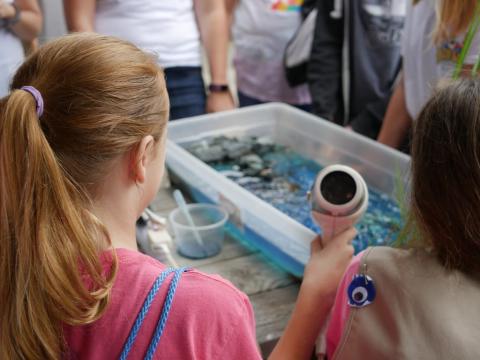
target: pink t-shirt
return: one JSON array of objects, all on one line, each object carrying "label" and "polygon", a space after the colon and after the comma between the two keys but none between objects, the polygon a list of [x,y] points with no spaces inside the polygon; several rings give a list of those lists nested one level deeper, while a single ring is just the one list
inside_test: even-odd
[{"label": "pink t-shirt", "polygon": [[[155,354],[155,359],[240,359],[261,359],[256,343],[254,314],[248,298],[230,283],[218,276],[205,274],[192,270],[183,274],[178,285],[166,325]],[[67,343],[69,359],[81,359],[98,360],[118,359],[131,328],[155,279],[167,267],[154,259],[137,252],[125,249],[117,249],[119,268],[107,310],[101,318],[92,324],[77,327],[65,326],[65,338]],[[158,292],[152,304],[130,353],[129,359],[143,359],[158,321],[172,274]]]},{"label": "pink t-shirt", "polygon": [[328,359],[332,359],[335,352],[341,340],[347,320],[350,314],[350,308],[348,305],[348,299],[347,290],[349,285],[352,280],[354,275],[358,273],[364,251],[362,251],[353,258],[346,271],[337,290],[335,301],[331,312],[331,316],[327,331],[327,353]]}]

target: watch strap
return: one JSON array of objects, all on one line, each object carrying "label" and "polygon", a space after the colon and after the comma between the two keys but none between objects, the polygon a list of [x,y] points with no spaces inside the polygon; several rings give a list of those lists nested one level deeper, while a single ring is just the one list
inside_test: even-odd
[{"label": "watch strap", "polygon": [[227,84],[210,84],[208,88],[209,91],[212,92],[225,92],[229,91],[229,88]]}]

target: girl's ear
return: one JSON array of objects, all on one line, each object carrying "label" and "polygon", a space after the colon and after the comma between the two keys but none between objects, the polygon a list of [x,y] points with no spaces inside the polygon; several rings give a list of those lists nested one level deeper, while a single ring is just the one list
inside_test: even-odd
[{"label": "girl's ear", "polygon": [[129,159],[129,163],[130,175],[135,183],[142,184],[146,181],[147,165],[151,160],[151,158],[155,155],[152,149],[155,143],[153,136],[149,135],[144,137],[143,137],[139,144],[131,150],[131,153]]}]

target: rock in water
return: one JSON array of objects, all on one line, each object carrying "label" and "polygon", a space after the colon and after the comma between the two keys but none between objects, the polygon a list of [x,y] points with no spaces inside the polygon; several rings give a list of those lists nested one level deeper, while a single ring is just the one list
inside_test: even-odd
[{"label": "rock in water", "polygon": [[[306,194],[310,189],[318,172],[322,167],[314,161],[294,152],[284,146],[276,144],[268,137],[247,137],[243,139],[231,138],[223,136],[208,140],[203,140],[189,146],[187,150],[239,185],[300,223],[316,232],[321,232],[317,225],[312,221]],[[396,239],[397,234],[402,225],[399,208],[396,203],[385,194],[370,189],[369,206],[364,216],[357,225],[358,234],[353,242],[356,252],[360,251],[371,245],[382,245],[389,244]]]}]

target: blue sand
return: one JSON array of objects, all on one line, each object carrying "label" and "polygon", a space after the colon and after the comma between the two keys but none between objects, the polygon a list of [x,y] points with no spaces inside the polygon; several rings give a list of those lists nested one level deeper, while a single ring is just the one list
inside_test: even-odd
[{"label": "blue sand", "polygon": [[[306,196],[312,185],[317,174],[322,168],[318,163],[286,148],[278,149],[263,156],[264,160],[272,164],[273,180],[265,181],[241,183],[240,185],[279,210],[315,232],[321,233],[321,231],[311,218],[310,209]],[[379,245],[389,245],[395,240],[402,225],[400,210],[396,202],[388,196],[370,188],[369,193],[369,205],[366,213],[357,225],[358,234],[353,243],[357,253],[370,246]],[[210,165],[220,171],[233,169],[235,162],[224,161],[220,163],[211,163]],[[232,180],[238,183],[238,178]]]},{"label": "blue sand", "polygon": [[[221,161],[207,163],[218,171],[227,171],[230,179],[287,215],[315,232],[321,233],[320,228],[311,220],[310,209],[306,196],[312,185],[318,172],[322,169],[321,165],[285,147],[276,145],[267,152],[257,153],[262,159],[265,168],[271,169],[271,176],[235,177],[235,173],[243,170],[239,164],[239,159],[233,160],[225,159]],[[389,245],[395,240],[402,225],[400,210],[395,201],[385,194],[374,190],[370,188],[369,205],[366,213],[362,219],[357,225],[358,234],[353,243],[356,253],[372,245]],[[228,222],[225,228],[227,233],[247,246],[261,251],[274,263],[290,273],[299,277],[303,276],[304,265],[272,244],[261,235],[257,233],[246,224],[240,230],[234,223]],[[207,194],[193,184],[182,181],[178,178],[183,183],[190,195],[195,201],[205,203],[214,203]],[[272,223],[272,232],[276,229]]]}]

